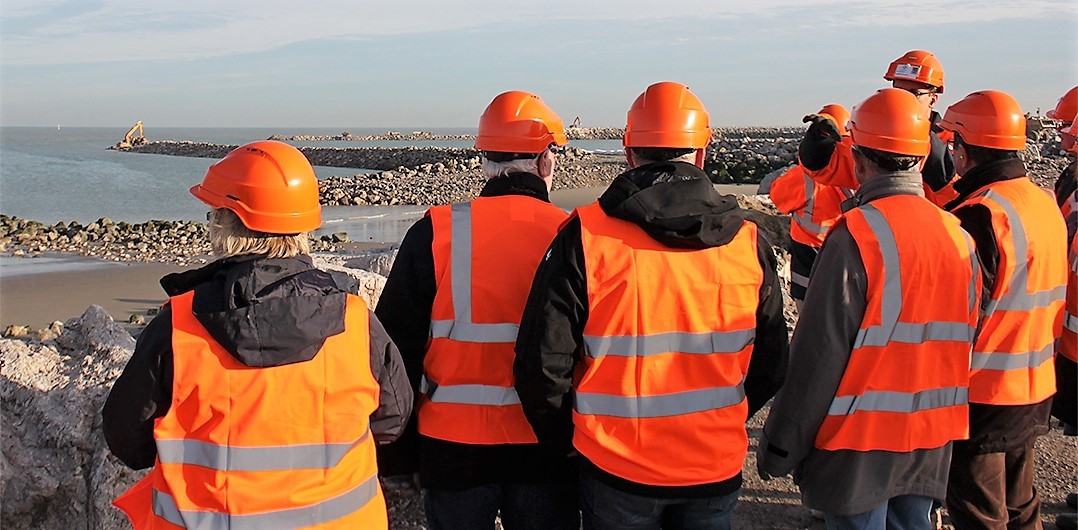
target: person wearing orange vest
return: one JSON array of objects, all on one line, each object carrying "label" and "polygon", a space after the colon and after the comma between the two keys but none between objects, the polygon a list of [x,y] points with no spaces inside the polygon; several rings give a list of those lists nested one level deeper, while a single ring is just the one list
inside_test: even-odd
[{"label": "person wearing orange vest", "polygon": [[[1060,120],[1059,128],[1061,149],[1071,160],[1070,164],[1063,170],[1054,185],[1056,199],[1066,223],[1069,243],[1069,274],[1062,334],[1057,344],[1055,362],[1057,393],[1053,400],[1052,415],[1062,422],[1064,435],[1071,436],[1078,435],[1078,245],[1075,235],[1078,224],[1078,184],[1075,158],[1078,153],[1076,142],[1078,129],[1078,85],[1059,98],[1055,107],[1046,113],[1049,118]],[[1064,530],[1078,530],[1078,514],[1071,512],[1058,515],[1055,522],[1057,527]],[[1078,494],[1071,492],[1066,499],[1067,505],[1073,510],[1078,509]]]},{"label": "person wearing orange vest", "polygon": [[960,195],[952,211],[975,241],[983,272],[985,296],[984,314],[972,356],[969,399],[970,440],[956,443],[947,498],[948,512],[955,528],[1039,528],[1039,498],[1034,487],[1034,439],[1047,431],[1051,399],[1056,390],[1053,362],[1054,346],[1060,335],[1067,276],[1066,227],[1049,194],[1032,182],[1018,154],[1026,147],[1026,120],[1016,100],[1006,93],[989,90],[974,92],[948,108],[941,124],[954,133],[955,162],[960,177],[954,187]]},{"label": "person wearing orange vest", "polygon": [[[841,202],[853,197],[854,190],[837,186],[825,186],[813,180],[800,164],[796,164],[772,182],[769,194],[775,206],[780,212],[791,215],[790,235],[791,277],[791,295],[799,310],[802,306],[810,272],[827,232],[841,214]],[[849,136],[846,127],[850,113],[841,105],[829,104],[819,111],[818,115],[833,118],[839,130],[844,132],[843,136]]]},{"label": "person wearing orange vest", "polygon": [[734,197],[719,195],[702,167],[711,132],[706,108],[686,86],[668,81],[649,86],[630,107],[623,142],[630,169],[617,177],[595,203],[576,209],[556,236],[537,271],[523,316],[516,346],[516,387],[526,416],[541,443],[581,454],[581,506],[585,529],[729,528],[731,511],[737,502],[748,443],[745,423],[780,387],[789,346],[773,249],[756,224],[746,220]]},{"label": "person wearing orange vest", "polygon": [[925,199],[918,168],[930,151],[930,124],[916,98],[903,90],[884,88],[855,107],[850,120],[856,176],[860,187],[822,246],[793,337],[786,383],[775,398],[758,444],[757,467],[764,480],[793,473],[806,507],[824,512],[828,528],[871,529],[897,528],[929,529],[933,501],[945,497],[952,443],[969,435],[967,403],[971,346],[977,327],[982,283],[973,243],[956,218]]},{"label": "person wearing orange vest", "polygon": [[[941,63],[932,53],[921,50],[912,50],[891,62],[883,78],[892,82],[892,87],[907,91],[915,96],[932,124],[931,149],[920,171],[927,199],[941,207],[955,198],[955,194],[951,187],[955,172],[952,156],[947,146],[950,139],[948,132],[939,127],[940,115],[933,109],[944,89],[944,73]],[[834,121],[819,115],[808,115],[803,120],[811,124],[799,147],[799,160],[812,178],[822,183],[854,188],[852,145],[848,140],[844,141],[840,129]]]},{"label": "person wearing orange vest", "polygon": [[1064,216],[1068,231],[1068,238],[1073,239],[1078,227],[1078,179],[1076,179],[1076,163],[1075,158],[1078,153],[1078,146],[1075,141],[1078,133],[1078,86],[1075,86],[1059,99],[1055,107],[1046,113],[1049,118],[1060,120],[1059,130],[1061,143],[1061,150],[1071,159],[1071,163],[1062,171],[1054,186],[1057,202]]},{"label": "person wearing orange vest", "polygon": [[540,446],[523,413],[514,386],[512,367],[517,329],[534,272],[567,213],[549,202],[557,149],[567,143],[562,121],[537,95],[512,90],[495,97],[480,117],[476,147],[484,156],[483,169],[488,179],[478,198],[468,202],[433,207],[406,233],[376,311],[402,352],[409,376],[419,395],[417,420],[401,440],[380,450],[380,460],[388,474],[417,472],[424,494],[428,527],[434,529],[493,529],[499,512],[504,529],[577,529],[579,522],[575,489],[575,460]]},{"label": "person wearing orange vest", "polygon": [[160,282],[171,298],[139,336],[134,353],[111,390],[102,412],[104,436],[112,453],[132,469],[153,468],[146,477],[113,502],[126,513],[136,530],[186,528],[387,528],[387,513],[377,474],[375,444],[388,443],[401,433],[411,412],[412,395],[398,351],[356,290],[349,276],[321,271],[312,264],[308,234],[322,223],[314,169],[298,149],[282,142],[260,141],[241,146],[210,167],[202,183],[191,188],[191,193],[213,209],[208,215],[210,243],[217,260],[204,267],[165,276]]}]

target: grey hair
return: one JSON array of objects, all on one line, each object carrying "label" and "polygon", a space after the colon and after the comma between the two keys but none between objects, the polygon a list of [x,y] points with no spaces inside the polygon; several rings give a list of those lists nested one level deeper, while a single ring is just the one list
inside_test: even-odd
[{"label": "grey hair", "polygon": [[483,169],[485,175],[487,179],[491,179],[508,175],[512,173],[525,173],[538,174],[538,157],[534,158],[517,159],[504,162],[496,162],[484,158]]},{"label": "grey hair", "polygon": [[[677,157],[672,158],[666,161],[673,162],[684,162],[692,164],[695,164],[696,160],[696,152],[695,150],[691,152]],[[631,155],[634,161],[638,165],[642,165],[654,162],[660,162],[642,157],[637,154],[635,150],[631,150]]]},{"label": "grey hair", "polygon": [[222,258],[245,255],[264,255],[270,258],[287,258],[310,253],[310,241],[307,233],[283,235],[253,231],[246,227],[235,213],[227,209],[216,209],[211,212],[209,223],[209,238],[213,255]]}]

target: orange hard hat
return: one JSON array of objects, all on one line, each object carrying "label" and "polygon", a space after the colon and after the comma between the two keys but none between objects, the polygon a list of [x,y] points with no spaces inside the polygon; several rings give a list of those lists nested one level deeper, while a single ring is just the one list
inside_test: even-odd
[{"label": "orange hard hat", "polygon": [[318,183],[310,162],[297,148],[282,142],[266,140],[249,143],[232,151],[209,168],[201,184],[193,186],[189,192],[212,208],[224,208],[233,211],[246,227],[254,231],[275,234],[294,234],[313,230],[321,225]]},{"label": "orange hard hat", "polygon": [[633,103],[627,114],[627,123],[623,141],[624,147],[687,148],[705,148],[710,142],[712,133],[710,127],[708,113],[701,101],[684,85],[673,82],[659,82],[648,87]]},{"label": "orange hard hat", "polygon": [[499,95],[489,104],[480,118],[475,147],[483,151],[514,153],[539,153],[549,148],[551,144],[566,145],[567,141],[562,120],[536,95],[522,91],[509,91]]},{"label": "orange hard hat", "polygon": [[1078,136],[1078,111],[1076,111],[1076,115],[1072,116],[1070,123],[1066,126],[1061,128],[1059,131],[1062,137],[1061,147],[1067,151],[1078,154],[1078,142],[1075,141]]},{"label": "orange hard hat", "polygon": [[1075,86],[1059,99],[1054,109],[1048,111],[1046,115],[1048,118],[1061,120],[1065,122],[1069,120],[1073,120],[1078,111],[1078,86]]},{"label": "orange hard hat", "polygon": [[932,53],[922,50],[912,50],[890,63],[884,79],[891,81],[901,79],[919,82],[936,88],[941,95],[944,91],[944,71],[941,63]]},{"label": "orange hard hat", "polygon": [[850,117],[850,113],[844,106],[837,104],[827,104],[816,114],[826,116],[834,120],[838,127],[838,129],[843,136],[848,136],[847,124]]},{"label": "orange hard hat", "polygon": [[973,92],[960,101],[948,107],[940,124],[942,128],[960,134],[963,142],[974,146],[1004,150],[1024,150],[1026,146],[1026,119],[1017,101],[1007,93],[991,90]]},{"label": "orange hard hat", "polygon": [[929,136],[931,125],[923,107],[910,92],[894,88],[883,88],[854,107],[848,126],[851,133],[853,144],[891,153],[914,156],[927,156],[931,148]]}]

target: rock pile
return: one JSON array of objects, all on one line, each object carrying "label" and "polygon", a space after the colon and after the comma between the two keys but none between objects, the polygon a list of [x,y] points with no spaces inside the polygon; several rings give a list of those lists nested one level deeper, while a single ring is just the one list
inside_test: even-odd
[{"label": "rock pile", "polygon": [[[114,222],[106,217],[89,224],[59,222],[53,225],[0,214],[0,253],[9,253],[14,257],[35,256],[45,252],[67,252],[125,262],[163,262],[180,264],[205,263],[210,252],[207,234],[207,226],[204,222],[188,221],[153,220],[141,223]],[[312,250],[328,252],[349,241],[346,233],[335,233],[312,240]]]},{"label": "rock pile", "polygon": [[354,136],[348,132],[344,132],[338,135],[307,135],[285,136],[277,134],[271,135],[267,140],[288,141],[425,141],[448,140],[468,140],[475,139],[476,135],[443,135],[425,131],[415,131],[406,134],[394,131],[390,131],[383,134]]},{"label": "rock pile", "polygon": [[[471,165],[448,163],[440,163],[368,174],[358,174],[351,176],[334,176],[320,181],[320,194],[324,205],[434,205],[469,200],[476,197],[486,182],[477,157]],[[625,170],[623,158],[619,156],[595,154],[569,149],[559,160],[554,181],[554,189],[579,188],[607,185],[616,175]]]},{"label": "rock pile", "polygon": [[4,419],[2,442],[3,467],[0,477],[3,509],[0,525],[5,528],[90,528],[111,529],[130,528],[122,514],[110,506],[111,500],[137,480],[140,474],[127,469],[109,454],[101,433],[100,410],[109,389],[129,358],[135,343],[134,339],[99,306],[91,306],[82,316],[68,321],[59,337],[42,342],[27,342],[9,339],[0,340],[0,406]]}]

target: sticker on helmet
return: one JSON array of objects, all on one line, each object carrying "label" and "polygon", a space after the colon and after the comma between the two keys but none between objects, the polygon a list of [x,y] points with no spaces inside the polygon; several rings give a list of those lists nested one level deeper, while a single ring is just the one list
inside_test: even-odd
[{"label": "sticker on helmet", "polygon": [[915,79],[917,78],[922,65],[904,64],[900,64],[896,66],[895,77]]}]

